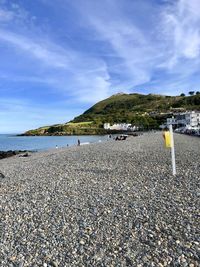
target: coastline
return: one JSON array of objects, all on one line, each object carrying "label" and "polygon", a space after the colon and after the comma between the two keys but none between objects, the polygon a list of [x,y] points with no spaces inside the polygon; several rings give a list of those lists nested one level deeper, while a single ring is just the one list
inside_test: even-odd
[{"label": "coastline", "polygon": [[2,205],[2,236],[3,248],[1,252],[1,266],[6,267],[10,264],[23,264],[23,266],[96,266],[100,264],[104,266],[146,266],[150,266],[153,262],[155,266],[174,266],[184,262],[198,266],[198,254],[199,240],[196,234],[199,228],[197,218],[199,209],[198,200],[200,193],[198,186],[199,179],[200,145],[199,139],[188,136],[175,134],[175,146],[177,165],[177,174],[175,178],[171,173],[171,164],[170,151],[164,147],[161,133],[146,133],[141,136],[129,138],[125,141],[112,141],[90,144],[86,146],[75,146],[34,153],[30,157],[24,158],[14,157],[0,161],[0,171],[4,176],[0,181],[1,185]]},{"label": "coastline", "polygon": [[51,136],[31,136],[27,137],[25,136],[21,137],[12,135],[4,135],[0,136],[0,151],[8,152],[9,151],[13,151],[26,150],[32,152],[39,151],[43,151],[51,149],[58,147],[69,147],[73,145],[77,145],[78,139],[80,139],[81,143],[91,143],[108,140],[107,139],[107,135],[105,136]]},{"label": "coastline", "polygon": [[[97,136],[108,135],[125,134],[132,135],[136,133],[140,133],[144,131],[129,131],[111,130],[104,130],[106,131],[102,131],[102,133],[96,132],[98,133],[93,132],[89,132],[83,133],[85,132],[75,133],[65,133],[61,132],[49,133],[40,133],[34,134],[26,133],[18,134],[15,136],[25,136],[29,137],[34,136]],[[156,131],[158,131],[157,129]]]}]

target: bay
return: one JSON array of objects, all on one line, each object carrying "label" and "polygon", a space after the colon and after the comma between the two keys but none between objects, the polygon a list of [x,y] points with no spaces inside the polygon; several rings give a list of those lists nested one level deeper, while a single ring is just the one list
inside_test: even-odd
[{"label": "bay", "polygon": [[0,151],[17,150],[26,150],[33,151],[46,150],[58,147],[58,148],[70,146],[75,145],[77,145],[78,139],[80,140],[81,144],[88,143],[93,143],[106,141],[108,137],[107,135],[103,136],[49,136],[17,136],[14,134],[0,134]]}]

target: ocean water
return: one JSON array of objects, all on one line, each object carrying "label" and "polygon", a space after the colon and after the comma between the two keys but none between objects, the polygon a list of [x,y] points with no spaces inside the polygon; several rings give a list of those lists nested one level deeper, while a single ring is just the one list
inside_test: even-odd
[{"label": "ocean water", "polygon": [[17,136],[13,134],[0,134],[0,151],[15,150],[27,150],[31,151],[46,150],[58,147],[59,148],[64,147],[75,145],[77,145],[78,138],[82,144],[85,143],[89,142],[90,143],[103,142],[107,140],[108,136]]}]

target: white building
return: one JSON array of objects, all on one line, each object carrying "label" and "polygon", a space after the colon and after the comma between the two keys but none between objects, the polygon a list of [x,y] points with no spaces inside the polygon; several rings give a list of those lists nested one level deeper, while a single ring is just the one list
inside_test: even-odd
[{"label": "white building", "polygon": [[110,123],[104,123],[104,129],[108,130],[109,128],[110,130]]},{"label": "white building", "polygon": [[180,114],[174,116],[176,117],[168,118],[167,119],[167,125],[171,125],[170,124],[177,126],[178,127],[184,126],[182,127],[193,128],[200,127],[200,112],[191,111],[191,112],[180,113]]},{"label": "white building", "polygon": [[135,126],[130,125],[132,124],[122,123],[114,123],[111,127],[110,123],[104,123],[104,129],[109,130],[119,130],[128,131],[128,130],[132,131],[137,130],[137,127]]}]

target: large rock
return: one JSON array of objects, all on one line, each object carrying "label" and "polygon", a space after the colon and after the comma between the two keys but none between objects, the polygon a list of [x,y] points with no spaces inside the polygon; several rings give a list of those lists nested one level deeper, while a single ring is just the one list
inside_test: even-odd
[{"label": "large rock", "polygon": [[17,151],[8,150],[10,151],[0,151],[0,159],[2,159],[13,156],[19,154],[23,153],[27,153],[27,151],[15,150]]}]

